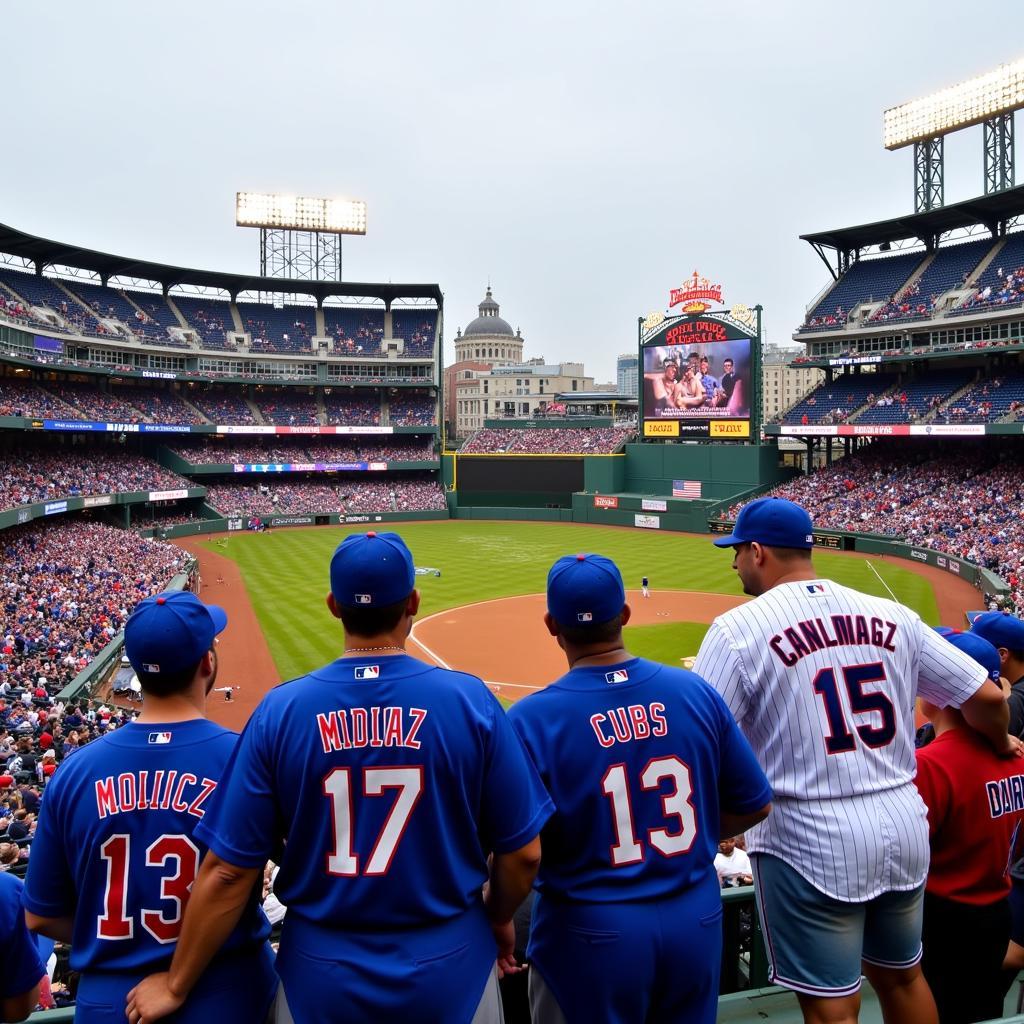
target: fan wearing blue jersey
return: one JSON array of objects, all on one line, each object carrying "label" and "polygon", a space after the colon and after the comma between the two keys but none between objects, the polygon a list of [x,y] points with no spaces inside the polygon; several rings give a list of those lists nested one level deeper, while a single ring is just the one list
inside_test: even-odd
[{"label": "fan wearing blue jersey", "polygon": [[766,778],[721,697],[696,674],[632,656],[625,648],[621,629],[631,618],[620,573],[614,562],[597,554],[559,558],[548,575],[545,625],[565,653],[570,671],[545,689],[518,702],[508,713],[557,808],[542,831],[544,857],[536,884],[538,892],[529,944],[531,1005],[535,1024],[642,1024],[656,1020],[682,1024],[713,1024],[716,1015],[722,939],[720,886],[714,864],[720,838],[736,835],[769,815],[771,792]]},{"label": "fan wearing blue jersey", "polygon": [[22,905],[22,881],[10,874],[0,872],[0,1021],[21,1021],[31,1014],[38,1001],[40,983],[46,973],[34,939],[26,927]]},{"label": "fan wearing blue jersey", "polygon": [[282,983],[278,1013],[302,1024],[415,1021],[419,1024],[490,1024],[501,1019],[495,959],[510,965],[514,940],[511,917],[530,889],[540,860],[540,829],[554,808],[496,699],[478,677],[430,666],[406,654],[405,647],[419,605],[411,553],[398,534],[369,532],[347,536],[331,558],[328,609],[344,626],[344,651],[337,660],[266,694],[246,726],[216,801],[198,831],[211,850],[196,882],[170,972],[147,980],[135,991],[128,1018],[133,1023],[158,1019],[184,999],[235,919],[244,889],[285,840],[274,892],[287,907],[277,963]]},{"label": "fan wearing blue jersey", "polygon": [[[76,1005],[76,1023],[124,1024],[126,995],[145,976],[168,967],[182,925],[182,915],[205,848],[196,831],[222,778],[238,736],[204,718],[206,697],[216,678],[215,636],[228,624],[225,612],[187,592],[167,592],[141,601],[125,624],[125,651],[140,681],[145,700],[140,718],[86,746],[54,774],[45,790],[26,883],[25,902],[27,924],[34,931],[71,944],[70,966],[81,973]],[[222,955],[212,963],[172,1021],[176,1024],[251,1024],[262,1020],[271,1006],[277,984],[268,938],[269,926],[251,889]]]}]

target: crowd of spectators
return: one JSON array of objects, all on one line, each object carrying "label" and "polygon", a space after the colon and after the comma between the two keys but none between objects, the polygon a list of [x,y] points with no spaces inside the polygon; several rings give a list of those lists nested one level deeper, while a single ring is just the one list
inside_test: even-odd
[{"label": "crowd of spectators", "polygon": [[6,378],[0,378],[0,415],[33,418],[80,418],[79,410],[34,383]]},{"label": "crowd of spectators", "polygon": [[389,396],[389,422],[393,425],[433,425],[436,421],[436,399],[429,394],[414,392],[410,393],[393,390]]},{"label": "crowd of spectators", "polygon": [[353,392],[346,389],[334,389],[324,392],[323,398],[327,425],[371,425],[376,426],[381,424],[381,401],[378,393]]},{"label": "crowd of spectators", "polygon": [[433,439],[415,435],[402,435],[384,438],[339,435],[313,436],[276,436],[255,439],[231,436],[224,438],[198,437],[175,441],[171,448],[173,452],[193,465],[247,463],[258,464],[327,462],[335,463],[409,461],[434,460]]},{"label": "crowd of spectators", "polygon": [[7,508],[72,496],[173,489],[191,486],[190,482],[150,460],[111,446],[78,445],[62,447],[44,445],[37,440],[30,443],[22,441],[16,448],[0,452],[0,506]]},{"label": "crowd of spectators", "polygon": [[442,510],[447,506],[444,493],[434,477],[410,475],[401,477],[390,476],[383,479],[338,477],[329,484],[307,479],[283,482],[277,480],[255,483],[241,483],[234,481],[209,486],[207,502],[224,516],[241,515],[307,515],[341,513]]},{"label": "crowd of spectators", "polygon": [[[818,528],[900,537],[913,545],[951,554],[992,570],[1011,585],[1017,607],[1024,607],[1024,520],[1019,513],[1024,490],[1024,453],[1018,445],[992,437],[977,441],[962,439],[953,444],[926,438],[876,442],[866,450],[809,475],[792,480],[770,492],[804,504]],[[734,519],[741,505],[731,507],[729,517]]]},{"label": "crowd of spectators", "polygon": [[136,388],[131,392],[132,403],[141,410],[149,421],[155,423],[197,425],[204,424],[208,421],[188,403],[171,391],[161,391],[145,388]]},{"label": "crowd of spectators", "polygon": [[838,305],[833,312],[827,313],[823,313],[810,317],[803,329],[831,327],[844,327],[848,321],[849,311]]},{"label": "crowd of spectators", "polygon": [[635,432],[632,428],[620,427],[603,428],[575,427],[566,426],[557,428],[547,427],[531,429],[499,428],[483,428],[471,436],[459,450],[464,453],[593,454],[612,453],[632,438]]},{"label": "crowd of spectators", "polygon": [[246,425],[255,424],[256,420],[246,400],[240,395],[230,392],[214,390],[206,391],[195,389],[189,392],[187,400],[214,424]]},{"label": "crowd of spectators", "polygon": [[174,546],[141,538],[131,532],[92,522],[78,521],[10,528],[0,533],[0,544],[5,572],[0,588],[4,597],[0,622],[0,688],[41,688],[51,697],[69,683],[120,630],[137,601],[165,588],[176,574],[183,571],[190,556]]},{"label": "crowd of spectators", "polygon": [[981,307],[1011,305],[1019,305],[1024,302],[1024,266],[1019,266],[1006,273],[1001,265],[996,271],[996,284],[986,284],[974,292],[967,301],[960,306],[959,310]]},{"label": "crowd of spectators", "polygon": [[285,426],[304,425],[316,425],[320,422],[316,395],[304,394],[293,389],[288,391],[266,392],[257,392],[254,400],[264,420],[268,423]]}]

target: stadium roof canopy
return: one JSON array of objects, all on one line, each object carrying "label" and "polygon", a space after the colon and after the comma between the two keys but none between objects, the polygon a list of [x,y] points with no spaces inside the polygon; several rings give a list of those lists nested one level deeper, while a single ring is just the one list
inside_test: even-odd
[{"label": "stadium roof canopy", "polygon": [[321,302],[326,297],[379,298],[389,306],[396,299],[433,299],[440,308],[443,304],[443,294],[438,284],[361,283],[273,278],[250,275],[198,270],[118,256],[37,237],[0,223],[0,251],[32,262],[38,271],[53,264],[95,272],[105,284],[111,276],[157,282],[166,290],[177,285],[189,285],[223,289],[233,297],[244,291],[309,295]]},{"label": "stadium roof canopy", "polygon": [[860,250],[875,246],[889,246],[898,242],[920,241],[930,250],[936,248],[942,236],[954,230],[983,226],[995,237],[1005,233],[1008,222],[1024,214],[1024,185],[920,213],[862,225],[801,235],[801,239],[809,242],[832,270],[832,265],[822,250],[831,249],[841,254],[840,271],[845,269]]}]

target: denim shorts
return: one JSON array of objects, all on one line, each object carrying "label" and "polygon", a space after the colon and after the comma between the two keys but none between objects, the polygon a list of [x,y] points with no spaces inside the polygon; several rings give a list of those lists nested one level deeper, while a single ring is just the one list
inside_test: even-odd
[{"label": "denim shorts", "polygon": [[752,854],[758,909],[770,965],[770,979],[776,984],[810,996],[841,997],[855,993],[861,986],[862,961],[885,968],[906,969],[920,962],[924,885],[908,891],[891,891],[864,902],[844,902],[822,893],[786,862],[769,854]]}]

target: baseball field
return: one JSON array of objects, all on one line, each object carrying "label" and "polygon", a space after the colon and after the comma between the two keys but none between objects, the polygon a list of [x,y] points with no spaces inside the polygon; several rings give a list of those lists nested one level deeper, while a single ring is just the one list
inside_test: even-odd
[{"label": "baseball field", "polygon": [[[623,573],[635,618],[625,632],[631,651],[672,665],[695,653],[711,619],[744,599],[731,563],[732,551],[713,548],[709,537],[567,524],[475,521],[443,521],[396,524],[414,554],[416,568],[441,571],[416,576],[423,600],[410,651],[428,660],[481,675],[506,703],[545,684],[565,670],[563,656],[542,625],[546,572],[557,556],[580,551],[598,552],[615,560]],[[342,629],[325,608],[329,561],[334,548],[353,527],[278,530],[262,534],[239,533],[182,544],[200,557],[204,600],[226,605],[233,623],[220,642],[221,682],[239,686],[234,702],[214,712],[226,724],[241,725],[267,688],[336,658],[342,649]],[[932,624],[964,625],[963,612],[979,605],[979,595],[965,583],[941,572],[903,561],[819,551],[814,560],[821,575],[878,596],[898,598]],[[640,581],[645,574],[651,581],[652,597],[641,598]]]}]

